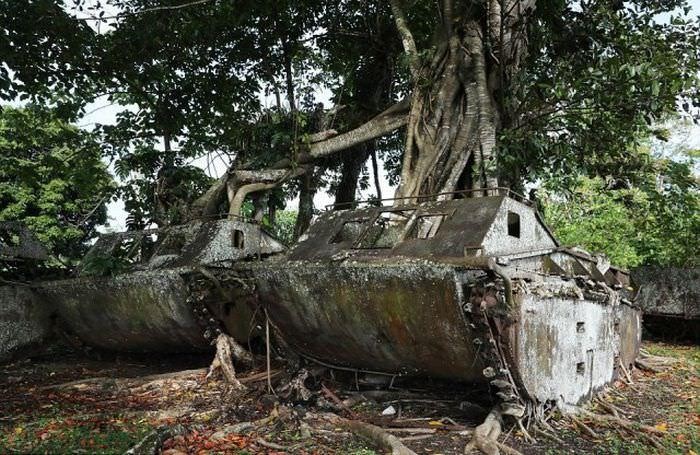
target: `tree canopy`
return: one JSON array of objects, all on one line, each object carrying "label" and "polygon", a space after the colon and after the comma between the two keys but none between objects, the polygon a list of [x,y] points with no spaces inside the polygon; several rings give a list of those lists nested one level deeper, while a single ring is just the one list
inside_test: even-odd
[{"label": "tree canopy", "polygon": [[82,257],[88,240],[96,236],[95,227],[107,221],[106,206],[114,190],[113,180],[102,160],[102,151],[94,136],[59,119],[55,112],[33,106],[22,109],[4,107],[0,109],[0,221],[23,221],[37,236],[40,241],[60,260],[64,262]]},{"label": "tree canopy", "polygon": [[570,246],[581,246],[591,251],[604,252],[615,264],[629,268],[641,265],[653,265],[687,267],[697,266],[700,259],[700,248],[696,239],[700,236],[700,184],[692,174],[689,164],[660,159],[654,161],[653,170],[646,174],[646,179],[635,186],[616,186],[615,182],[599,178],[580,177],[572,191],[565,195],[559,192],[544,193],[540,200],[547,221],[561,242]]},{"label": "tree canopy", "polygon": [[[634,150],[650,135],[658,134],[658,122],[680,110],[692,116],[699,107],[700,29],[685,0],[632,2],[540,0],[391,0],[378,2],[309,0],[248,2],[153,0],[20,0],[3,0],[0,10],[0,56],[0,96],[8,100],[18,96],[54,105],[66,116],[77,116],[90,101],[101,100],[124,106],[115,124],[97,127],[124,184],[121,191],[137,227],[153,222],[161,225],[229,210],[236,214],[251,197],[259,210],[275,211],[285,198],[300,197],[298,232],[309,222],[314,191],[329,187],[338,202],[353,202],[360,186],[368,186],[366,166],[382,159],[391,180],[399,185],[398,196],[415,197],[466,189],[478,196],[497,184],[519,190],[544,179],[563,188],[576,188],[581,178],[630,179],[646,163]],[[190,161],[200,156],[223,157],[230,171],[197,201],[193,200],[210,183]]]}]

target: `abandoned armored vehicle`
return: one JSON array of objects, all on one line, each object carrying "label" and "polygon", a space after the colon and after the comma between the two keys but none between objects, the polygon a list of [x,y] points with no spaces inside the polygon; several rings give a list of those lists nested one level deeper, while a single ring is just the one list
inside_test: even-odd
[{"label": "abandoned armored vehicle", "polygon": [[644,313],[644,329],[654,335],[670,338],[687,339],[700,343],[700,268],[685,268],[649,266],[636,268],[633,272],[632,278],[638,291],[635,300]]},{"label": "abandoned armored vehicle", "polygon": [[109,350],[141,352],[184,352],[211,348],[210,343],[218,330],[224,330],[235,337],[245,341],[251,332],[253,304],[246,301],[249,295],[239,277],[227,274],[236,262],[255,260],[284,251],[284,246],[263,230],[259,224],[236,219],[192,223],[160,229],[108,234],[102,235],[85,257],[78,278],[41,283],[39,290],[69,330],[86,344]]},{"label": "abandoned armored vehicle", "polygon": [[[289,345],[304,356],[330,365],[397,376],[415,375],[491,384],[515,415],[538,410],[555,403],[561,407],[577,404],[611,381],[624,369],[631,368],[639,349],[641,313],[628,299],[628,275],[603,259],[578,250],[562,248],[529,202],[500,189],[497,195],[439,201],[324,212],[287,254],[250,266],[257,282],[259,297],[275,327]],[[543,406],[524,406],[536,402]]]},{"label": "abandoned armored vehicle", "polygon": [[562,248],[529,202],[504,190],[494,190],[491,196],[418,203],[412,202],[324,212],[289,251],[256,224],[234,219],[194,223],[169,229],[102,236],[85,258],[81,278],[43,283],[40,292],[54,304],[58,314],[83,341],[99,347],[123,351],[205,349],[220,329],[243,342],[255,331],[254,315],[267,314],[276,334],[300,355],[328,365],[394,376],[425,376],[491,385],[512,414],[535,413],[554,403],[562,408],[581,402],[633,364],[640,345],[640,312],[629,300],[628,273],[611,265],[601,256],[593,256],[581,250]]},{"label": "abandoned armored vehicle", "polygon": [[49,331],[50,315],[32,288],[31,282],[43,272],[39,265],[49,257],[44,247],[22,222],[0,222],[0,363],[11,360],[15,357],[33,353],[42,343]]}]

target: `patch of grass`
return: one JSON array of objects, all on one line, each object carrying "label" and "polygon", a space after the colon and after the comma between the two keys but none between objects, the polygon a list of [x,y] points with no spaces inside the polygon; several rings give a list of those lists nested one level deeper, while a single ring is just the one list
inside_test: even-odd
[{"label": "patch of grass", "polygon": [[645,343],[644,346],[650,354],[655,355],[675,358],[687,361],[690,367],[696,370],[700,368],[700,346],[694,345],[676,345],[656,342],[654,343]]},{"label": "patch of grass", "polygon": [[95,454],[103,454],[122,453],[145,436],[152,428],[147,422],[131,419],[123,419],[118,416],[62,417],[40,417],[28,422],[19,423],[14,426],[4,428],[0,430],[0,453],[67,453],[79,451]]},{"label": "patch of grass", "polygon": [[[700,346],[692,346],[645,342],[643,347],[652,355],[674,358],[678,362],[664,372],[642,378],[635,386],[641,391],[636,397],[637,413],[656,416],[653,424],[667,433],[659,439],[664,449],[656,450],[641,438],[623,437],[612,431],[607,432],[605,443],[601,444],[601,453],[622,454],[643,454],[660,453],[672,455],[686,455],[690,453],[700,453],[700,435],[697,430],[700,425]],[[659,405],[658,398],[663,398],[663,409],[653,407]]]}]

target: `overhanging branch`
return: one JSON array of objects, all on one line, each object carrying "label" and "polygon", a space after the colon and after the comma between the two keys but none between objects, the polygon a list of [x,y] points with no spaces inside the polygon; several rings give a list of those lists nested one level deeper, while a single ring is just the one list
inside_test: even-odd
[{"label": "overhanging branch", "polygon": [[[246,169],[232,170],[194,204],[193,218],[210,215],[209,211],[218,205],[213,199],[221,196],[225,192],[229,198],[229,215],[239,215],[240,209],[246,196],[255,192],[268,190],[276,187],[288,180],[299,176],[305,173],[307,169],[304,165],[312,161],[353,147],[361,143],[378,138],[392,132],[406,124],[408,118],[409,100],[403,100],[389,108],[362,125],[348,132],[317,142],[309,144],[306,152],[300,154],[295,161],[284,159],[273,164],[270,168],[257,170]],[[321,137],[322,133],[316,133],[315,137]]]},{"label": "overhanging branch", "polygon": [[[409,100],[405,99],[389,108],[355,129],[329,138],[325,140],[309,144],[307,151],[300,154],[295,163],[288,159],[281,160],[273,164],[269,169],[287,169],[299,164],[304,164],[309,162],[355,146],[364,142],[381,137],[392,132],[405,125],[408,120]],[[318,135],[323,133],[315,133]]]}]

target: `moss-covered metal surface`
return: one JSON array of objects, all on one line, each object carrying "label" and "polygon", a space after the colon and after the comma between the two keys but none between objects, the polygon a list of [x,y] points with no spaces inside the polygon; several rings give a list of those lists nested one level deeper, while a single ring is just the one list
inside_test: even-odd
[{"label": "moss-covered metal surface", "polygon": [[256,265],[251,272],[256,280],[260,301],[278,332],[293,349],[309,357],[337,366],[397,375],[417,375],[488,383],[516,417],[526,412],[537,413],[555,404],[562,408],[579,403],[619,375],[619,366],[634,362],[640,343],[639,310],[628,301],[627,274],[596,255],[560,247],[530,205],[502,196],[354,210],[323,214],[285,258]]},{"label": "moss-covered metal surface", "polygon": [[262,264],[255,269],[259,295],[273,323],[287,342],[302,353],[337,365],[400,374],[423,375],[472,381],[480,379],[484,366],[477,354],[478,346],[473,340],[484,337],[463,312],[470,286],[483,273],[456,269],[452,267],[409,262],[377,265],[365,264],[349,264],[332,267],[325,263],[287,262],[282,268]]},{"label": "moss-covered metal surface", "polygon": [[71,331],[87,344],[105,349],[125,351],[175,351],[207,348],[207,343],[202,335],[202,331],[186,302],[188,293],[187,284],[182,275],[188,269],[170,269],[123,274],[112,277],[89,277],[44,283],[39,291]]},{"label": "moss-covered metal surface", "polygon": [[0,286],[0,362],[8,361],[19,355],[26,354],[46,341],[51,336],[51,315],[45,304],[37,296],[30,287],[21,285]]},{"label": "moss-covered metal surface", "polygon": [[284,247],[257,225],[239,220],[219,220],[208,222],[198,222],[166,229],[108,235],[101,238],[86,257],[86,264],[101,264],[103,259],[107,261],[123,261],[124,269],[109,269],[117,273],[105,276],[102,268],[84,269],[82,276],[73,279],[45,282],[38,287],[40,295],[63,324],[86,344],[113,351],[160,352],[178,352],[211,349],[210,341],[223,329],[244,342],[253,331],[253,306],[247,301],[252,292],[243,278],[231,270],[231,266],[239,261],[255,261],[262,257],[284,251]]}]

